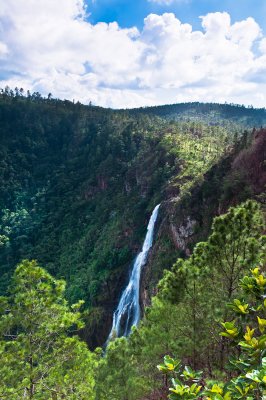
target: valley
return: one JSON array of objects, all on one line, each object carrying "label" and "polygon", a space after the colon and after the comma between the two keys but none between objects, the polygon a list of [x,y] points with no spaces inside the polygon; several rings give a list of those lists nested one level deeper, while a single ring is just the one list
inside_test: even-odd
[{"label": "valley", "polygon": [[[78,335],[92,353],[97,365],[96,387],[97,399],[125,400],[164,399],[171,383],[155,369],[165,354],[184,359],[195,368],[207,370],[210,377],[220,378],[230,352],[224,343],[214,341],[214,336],[219,332],[218,319],[229,316],[224,310],[229,297],[238,293],[236,281],[257,264],[263,268],[265,260],[265,244],[261,238],[265,232],[266,136],[266,110],[226,104],[190,103],[126,110],[115,110],[43,97],[37,94],[15,95],[7,89],[0,93],[0,250],[1,296],[8,296],[16,266],[24,260],[34,260],[55,279],[66,281],[65,297],[70,305],[82,299],[81,318],[84,322],[78,328]],[[226,272],[228,254],[234,253],[233,269],[236,274],[230,291],[208,245],[220,256]],[[99,358],[99,348],[104,346],[109,337],[110,341],[105,358]],[[237,221],[239,216],[244,226],[230,225],[230,221]],[[152,215],[150,236],[145,234]],[[208,298],[208,293],[217,293],[217,300]],[[225,218],[226,224],[215,233],[217,227]],[[25,264],[34,278],[31,264]],[[206,243],[204,251],[199,250],[201,243]],[[196,314],[195,307],[206,311]],[[85,399],[83,394],[78,397],[65,397]],[[241,247],[246,242],[248,250]],[[226,248],[226,255],[219,251]]]}]

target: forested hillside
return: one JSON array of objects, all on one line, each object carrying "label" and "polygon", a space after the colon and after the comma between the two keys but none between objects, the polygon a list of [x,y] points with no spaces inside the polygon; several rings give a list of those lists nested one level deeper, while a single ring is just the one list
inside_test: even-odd
[{"label": "forested hillside", "polygon": [[[228,206],[249,198],[258,198],[264,190],[265,172],[262,168],[265,145],[265,132],[252,131],[265,123],[265,111],[233,106],[190,104],[126,111],[116,111],[43,97],[36,93],[23,95],[23,91],[4,89],[0,97],[0,176],[1,194],[0,223],[1,247],[0,251],[1,293],[5,294],[16,265],[23,259],[35,259],[53,275],[67,281],[66,295],[70,302],[85,300],[85,326],[81,334],[92,347],[103,344],[110,329],[112,314],[127,279],[131,264],[142,243],[148,219],[155,204],[162,203],[157,227],[156,242],[142,277],[141,305],[148,305],[164,269],[170,268],[178,256],[188,257],[197,241],[207,239],[213,216],[227,210]],[[253,168],[247,168],[251,160]]]},{"label": "forested hillside", "polygon": [[[265,220],[266,148],[265,111],[227,105],[193,103],[135,110],[113,110],[42,97],[38,94],[5,88],[0,94],[0,265],[1,271],[0,338],[0,399],[12,399],[155,400],[170,398],[174,400],[197,399],[227,400],[234,399],[261,399],[265,394],[265,289]],[[153,245],[141,275],[140,292],[142,320],[129,337],[117,338],[114,331],[106,349],[95,347],[104,345],[111,327],[112,314],[127,283],[132,263],[142,244],[150,215],[155,205],[160,204]]]},{"label": "forested hillside", "polygon": [[[110,343],[106,355],[101,361],[97,389],[98,399],[166,399],[170,387],[170,400],[203,399],[223,400],[238,399],[258,399],[263,397],[247,397],[253,394],[265,394],[265,386],[257,379],[258,386],[252,386],[253,376],[245,377],[246,373],[258,369],[261,378],[265,372],[265,366],[261,360],[265,353],[265,306],[261,307],[266,286],[265,275],[261,275],[257,267],[265,265],[265,222],[260,206],[255,201],[247,201],[234,208],[230,208],[228,212],[214,219],[210,234],[207,240],[196,245],[192,254],[186,260],[178,259],[170,271],[166,271],[159,285],[159,290],[138,329],[135,329],[128,339],[120,338]],[[232,381],[230,390],[224,385],[224,381],[236,376],[245,373],[238,382]],[[252,340],[255,330],[259,321],[261,338]],[[244,337],[245,343],[238,347],[238,343]],[[252,277],[245,276],[252,268]],[[246,357],[244,349],[249,349],[250,353]],[[245,323],[251,324],[246,332]],[[234,340],[231,348],[228,339]],[[244,295],[241,291],[242,286],[246,289]],[[235,325],[237,316],[240,327]],[[161,366],[164,353],[165,364]],[[254,296],[258,302],[254,307]]]},{"label": "forested hillside", "polygon": [[0,343],[1,365],[0,398],[14,400],[23,398],[47,400],[60,399],[122,400],[147,399],[166,399],[169,390],[171,400],[195,399],[216,400],[245,399],[261,399],[266,395],[265,378],[265,366],[266,322],[265,315],[266,275],[261,269],[265,264],[265,220],[261,207],[257,202],[249,200],[214,219],[208,241],[198,243],[190,257],[186,259],[178,259],[170,271],[166,271],[159,285],[159,290],[139,327],[134,329],[128,338],[113,338],[105,351],[97,348],[93,354],[76,334],[83,325],[81,309],[83,301],[69,306],[65,298],[65,281],[55,279],[33,261],[24,261],[15,269],[8,297],[0,297]]},{"label": "forested hillside", "polygon": [[158,116],[168,119],[172,119],[178,121],[203,121],[213,125],[239,126],[240,125],[251,128],[261,126],[265,126],[266,120],[266,112],[265,108],[255,109],[251,106],[246,108],[244,105],[232,104],[201,103],[197,102],[192,102],[190,103],[183,103],[143,108],[129,110],[133,114],[146,114]]}]

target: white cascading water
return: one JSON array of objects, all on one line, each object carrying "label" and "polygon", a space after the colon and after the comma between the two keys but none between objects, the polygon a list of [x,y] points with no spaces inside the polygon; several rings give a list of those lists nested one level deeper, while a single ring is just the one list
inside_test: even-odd
[{"label": "white cascading water", "polygon": [[129,335],[132,327],[138,325],[140,318],[140,306],[139,302],[140,282],[141,269],[146,264],[149,251],[152,246],[154,233],[155,224],[157,219],[160,203],[154,209],[150,218],[145,239],[143,245],[141,252],[138,255],[135,260],[129,282],[122,294],[118,306],[113,315],[113,323],[107,342],[108,343],[112,336],[120,337]]}]

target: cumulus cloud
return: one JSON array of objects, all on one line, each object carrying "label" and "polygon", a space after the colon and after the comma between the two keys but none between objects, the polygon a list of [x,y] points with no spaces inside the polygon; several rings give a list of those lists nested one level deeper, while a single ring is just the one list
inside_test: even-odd
[{"label": "cumulus cloud", "polygon": [[263,38],[260,43],[260,46],[259,47],[261,52],[265,54],[266,54],[266,38]]},{"label": "cumulus cloud", "polygon": [[266,84],[264,80],[266,60],[266,39],[262,34],[259,26],[252,17],[232,24],[228,13],[211,13],[201,17],[203,30],[194,31],[191,25],[180,21],[171,12],[161,15],[151,14],[146,17],[141,32],[136,28],[121,29],[116,22],[108,24],[102,22],[94,25],[87,21],[84,0],[5,0],[0,9],[0,86],[17,86],[46,94],[50,92],[57,97],[73,99],[111,107],[129,107],[197,100],[202,101],[236,102],[264,106],[266,102]]}]

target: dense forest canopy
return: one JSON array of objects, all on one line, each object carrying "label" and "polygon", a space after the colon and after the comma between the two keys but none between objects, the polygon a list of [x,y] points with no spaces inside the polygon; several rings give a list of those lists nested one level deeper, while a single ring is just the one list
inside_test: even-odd
[{"label": "dense forest canopy", "polygon": [[198,102],[192,102],[190,103],[183,103],[168,105],[141,108],[130,110],[131,113],[136,114],[141,114],[141,113],[160,116],[164,118],[178,120],[185,120],[204,121],[210,124],[224,125],[233,123],[234,122],[239,125],[248,126],[252,128],[255,126],[265,126],[266,111],[265,107],[263,108],[257,109],[252,106],[247,107],[243,105],[235,104],[202,103]]},{"label": "dense forest canopy", "polygon": [[[74,333],[82,326],[80,309],[82,301],[70,307],[64,297],[65,283],[54,278],[34,262],[24,261],[17,267],[13,277],[9,296],[0,298],[0,351],[2,362],[0,368],[1,376],[0,397],[17,400],[21,398],[34,399],[121,399],[165,399],[169,388],[172,400],[199,399],[227,400],[234,399],[262,399],[266,392],[265,381],[265,303],[266,277],[257,266],[264,266],[266,238],[263,234],[265,227],[263,211],[256,201],[248,201],[236,207],[229,209],[228,213],[215,218],[208,240],[197,245],[190,258],[178,260],[171,270],[166,272],[159,286],[159,291],[141,324],[128,338],[112,339],[104,353],[99,348],[92,354]],[[164,357],[164,364],[156,365],[161,362],[164,353],[171,354]],[[182,365],[188,361],[194,368]],[[231,368],[227,367],[230,360]]]},{"label": "dense forest canopy", "polygon": [[[265,394],[265,306],[261,296],[265,296],[265,239],[266,129],[266,110],[233,105],[190,103],[130,110],[114,110],[55,99],[50,95],[45,99],[39,94],[6,88],[0,91],[0,292],[0,341],[1,367],[0,399],[22,399],[166,400],[170,388],[171,399],[251,400]],[[114,334],[106,349],[95,347],[104,345],[112,324],[112,314],[126,285],[134,258],[141,247],[151,213],[157,203],[161,204],[155,231],[155,241],[141,275],[140,294],[142,321],[128,338],[116,338]]]},{"label": "dense forest canopy", "polygon": [[[122,287],[125,283],[131,261],[141,245],[147,220],[155,204],[177,198],[187,199],[195,186],[204,183],[204,174],[227,155],[249,145],[252,140],[250,125],[259,127],[266,111],[226,105],[193,103],[129,111],[118,111],[53,99],[51,94],[45,99],[38,93],[24,93],[23,89],[12,90],[5,88],[0,95],[0,151],[1,197],[0,232],[2,245],[0,254],[1,276],[1,293],[5,292],[15,265],[24,258],[36,259],[57,277],[62,277],[68,281],[67,296],[72,303],[81,298],[85,300],[90,318],[94,315],[97,320],[105,317],[108,325]],[[161,235],[161,250],[156,253],[153,284],[160,278],[164,268],[170,267],[181,250],[171,243],[168,232]],[[161,118],[159,110],[175,111],[177,116],[193,113],[206,118],[197,120],[188,118],[173,120]],[[231,110],[232,115],[228,112],[226,125],[221,117],[225,112],[224,108]],[[253,189],[247,181],[247,192]],[[164,259],[167,251],[169,260]]]}]

